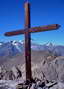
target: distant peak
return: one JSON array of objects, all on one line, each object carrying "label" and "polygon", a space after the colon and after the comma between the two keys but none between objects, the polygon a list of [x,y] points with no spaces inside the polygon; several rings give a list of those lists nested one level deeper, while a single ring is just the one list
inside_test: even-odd
[{"label": "distant peak", "polygon": [[10,42],[14,45],[17,45],[18,41],[15,40],[13,41]]},{"label": "distant peak", "polygon": [[50,41],[50,44],[49,42],[45,44],[47,45],[45,46],[53,46],[54,44],[53,45]]},{"label": "distant peak", "polygon": [[0,42],[0,46],[4,43]]}]

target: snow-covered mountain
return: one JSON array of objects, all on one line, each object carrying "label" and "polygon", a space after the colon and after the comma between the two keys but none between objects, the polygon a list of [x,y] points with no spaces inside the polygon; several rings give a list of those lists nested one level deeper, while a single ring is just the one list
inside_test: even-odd
[{"label": "snow-covered mountain", "polygon": [[11,41],[9,42],[3,43],[0,47],[0,56],[6,57],[7,56],[13,56],[22,52],[24,47],[23,48],[23,44],[20,42],[15,41]]},{"label": "snow-covered mountain", "polygon": [[0,46],[4,45],[3,44],[3,42],[0,42]]},{"label": "snow-covered mountain", "polygon": [[[1,42],[0,43],[0,56],[4,57],[11,56],[9,57],[14,56],[16,55],[24,52],[24,42],[22,41],[10,41],[5,43]],[[51,52],[56,55],[60,56],[64,56],[64,46],[60,45],[55,45],[51,43],[41,44],[43,45],[37,44],[32,42],[31,46],[32,50],[37,51],[47,51]]]}]

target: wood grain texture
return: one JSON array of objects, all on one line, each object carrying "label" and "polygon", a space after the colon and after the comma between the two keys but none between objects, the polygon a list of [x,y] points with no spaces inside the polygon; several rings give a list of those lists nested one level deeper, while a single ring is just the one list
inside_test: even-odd
[{"label": "wood grain texture", "polygon": [[[52,25],[42,26],[38,27],[28,28],[27,32],[31,33],[38,32],[50,31],[54,30],[58,30],[60,26],[59,24],[50,24]],[[18,31],[7,32],[3,35],[7,36],[12,36],[24,34],[26,33],[26,27],[25,29],[17,30]]]}]

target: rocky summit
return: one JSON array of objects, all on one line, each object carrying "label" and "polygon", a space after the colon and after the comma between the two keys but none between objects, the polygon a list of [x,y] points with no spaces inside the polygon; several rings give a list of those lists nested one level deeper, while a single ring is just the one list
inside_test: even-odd
[{"label": "rocky summit", "polygon": [[0,46],[0,50],[1,48],[0,53],[0,89],[64,89],[64,46],[57,45],[53,45],[52,43],[40,45],[33,43],[32,44],[31,49],[32,47],[31,54],[32,62],[31,60],[32,70],[32,79],[31,81],[27,80],[26,82],[25,73],[25,63],[24,46],[24,42],[10,41],[12,42],[2,43],[1,41]]},{"label": "rocky summit", "polygon": [[[26,82],[25,79],[25,64],[21,65],[23,66],[20,65],[11,67],[9,70],[3,66],[1,67],[0,68],[0,85],[1,89],[10,89],[8,88],[13,89],[64,89],[64,57],[62,56],[54,57],[56,56],[49,56],[51,55],[47,56],[47,57],[42,59],[40,63],[38,61],[37,64],[33,60],[32,65],[32,75],[33,77],[32,81],[27,80]],[[4,81],[5,79],[5,83]]]}]

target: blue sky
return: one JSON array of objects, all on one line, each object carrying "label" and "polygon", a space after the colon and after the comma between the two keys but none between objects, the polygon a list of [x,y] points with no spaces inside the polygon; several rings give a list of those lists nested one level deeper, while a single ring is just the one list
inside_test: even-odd
[{"label": "blue sky", "polygon": [[[64,0],[29,0],[29,1],[31,4],[31,27],[40,26],[42,26],[52,24],[59,24],[62,26],[58,29],[60,30],[53,31],[43,32],[31,34],[32,40],[33,38],[35,42],[43,44],[44,43],[51,42],[57,44],[64,44]],[[18,30],[24,28],[24,0],[0,0],[0,41],[18,40],[22,40],[24,39],[24,35],[15,36],[11,37],[6,37],[5,38],[4,33],[9,31]]]}]

